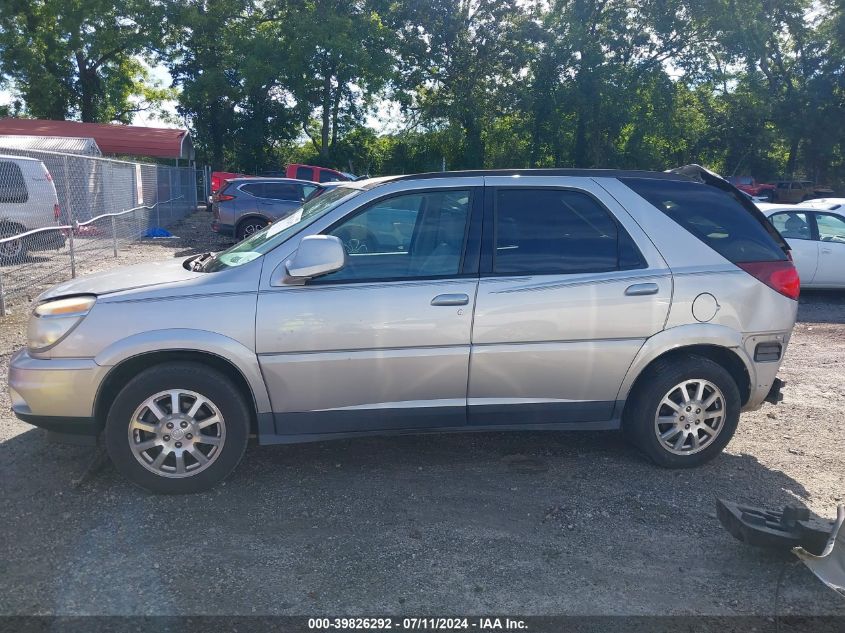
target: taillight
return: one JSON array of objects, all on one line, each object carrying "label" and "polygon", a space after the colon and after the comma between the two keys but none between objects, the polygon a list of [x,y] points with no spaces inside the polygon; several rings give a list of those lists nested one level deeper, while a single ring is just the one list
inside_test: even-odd
[{"label": "taillight", "polygon": [[54,208],[54,219],[59,220],[61,216],[61,212],[60,205],[55,203]]},{"label": "taillight", "polygon": [[800,293],[800,281],[798,273],[794,265],[791,260],[737,263],[736,265],[781,294],[796,301]]},{"label": "taillight", "polygon": [[225,194],[217,194],[217,200],[218,202],[227,201],[233,200],[235,197],[231,195]]}]

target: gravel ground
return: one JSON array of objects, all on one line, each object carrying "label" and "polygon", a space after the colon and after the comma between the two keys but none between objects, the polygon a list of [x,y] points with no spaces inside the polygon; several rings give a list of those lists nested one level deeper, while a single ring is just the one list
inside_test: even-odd
[{"label": "gravel ground", "polygon": [[[693,471],[665,471],[648,464],[615,433],[501,433],[364,439],[293,446],[251,447],[235,475],[211,492],[187,497],[154,497],[123,481],[108,463],[97,465],[92,448],[47,444],[42,433],[4,412],[0,418],[1,519],[0,614],[374,614],[378,613],[667,614],[757,615],[780,613],[845,615],[845,603],[791,556],[753,549],[736,541],[719,526],[714,509],[715,497],[775,507],[794,501],[829,519],[845,498],[845,434],[842,428],[845,401],[845,293],[806,293],[781,376],[789,382],[783,404],[743,416],[739,431],[723,456]],[[200,211],[173,229],[180,238],[135,244],[121,253],[119,264],[181,255],[222,247],[208,231],[208,215]],[[27,307],[19,302],[0,323],[0,371],[5,375],[10,353],[23,344]],[[115,266],[115,259],[105,258],[91,269]],[[0,409],[8,412],[8,398],[3,388]]]}]

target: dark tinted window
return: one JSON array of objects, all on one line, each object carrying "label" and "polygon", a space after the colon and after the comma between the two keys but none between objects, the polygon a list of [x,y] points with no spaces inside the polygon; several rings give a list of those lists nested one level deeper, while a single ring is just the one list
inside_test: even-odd
[{"label": "dark tinted window", "polygon": [[319,175],[319,182],[335,182],[341,179],[335,174],[329,171],[320,170]]},{"label": "dark tinted window", "polygon": [[756,218],[734,198],[726,192],[704,183],[633,178],[624,178],[623,182],[629,187],[676,222],[731,262],[773,261],[786,259],[786,255],[766,229],[763,223]]},{"label": "dark tinted window", "polygon": [[8,161],[0,161],[0,203],[24,203],[28,201],[28,191],[26,185],[25,180],[20,168],[16,163]]},{"label": "dark tinted window", "polygon": [[574,191],[547,189],[500,189],[497,193],[494,271],[498,273],[529,274],[543,274],[589,272],[645,267],[645,263],[641,254],[629,236],[600,204],[588,195]]},{"label": "dark tinted window", "polygon": [[256,197],[264,197],[264,183],[252,183],[250,184],[241,185],[240,190],[249,194]]},{"label": "dark tinted window", "polygon": [[304,180],[313,180],[313,169],[309,167],[298,167],[296,170],[296,178]]},{"label": "dark tinted window", "polygon": [[294,183],[264,182],[263,197],[266,198],[285,201],[300,201],[302,198],[302,191],[300,186]]}]

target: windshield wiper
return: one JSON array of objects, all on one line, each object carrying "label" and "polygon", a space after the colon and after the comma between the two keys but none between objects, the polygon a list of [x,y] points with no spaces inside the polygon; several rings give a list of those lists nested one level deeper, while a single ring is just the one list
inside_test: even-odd
[{"label": "windshield wiper", "polygon": [[203,272],[206,265],[215,259],[216,255],[211,252],[206,252],[193,260],[191,263],[191,270],[197,272]]}]

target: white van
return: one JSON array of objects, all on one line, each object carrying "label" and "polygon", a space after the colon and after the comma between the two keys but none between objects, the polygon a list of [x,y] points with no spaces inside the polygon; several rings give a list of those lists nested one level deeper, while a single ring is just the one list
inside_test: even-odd
[{"label": "white van", "polygon": [[[55,226],[61,223],[61,212],[53,179],[42,161],[33,158],[7,155],[0,155],[0,239],[35,229]],[[21,239],[0,243],[0,263],[13,263],[23,261],[28,250],[58,249],[64,246],[65,236],[60,230],[40,233]]]}]

